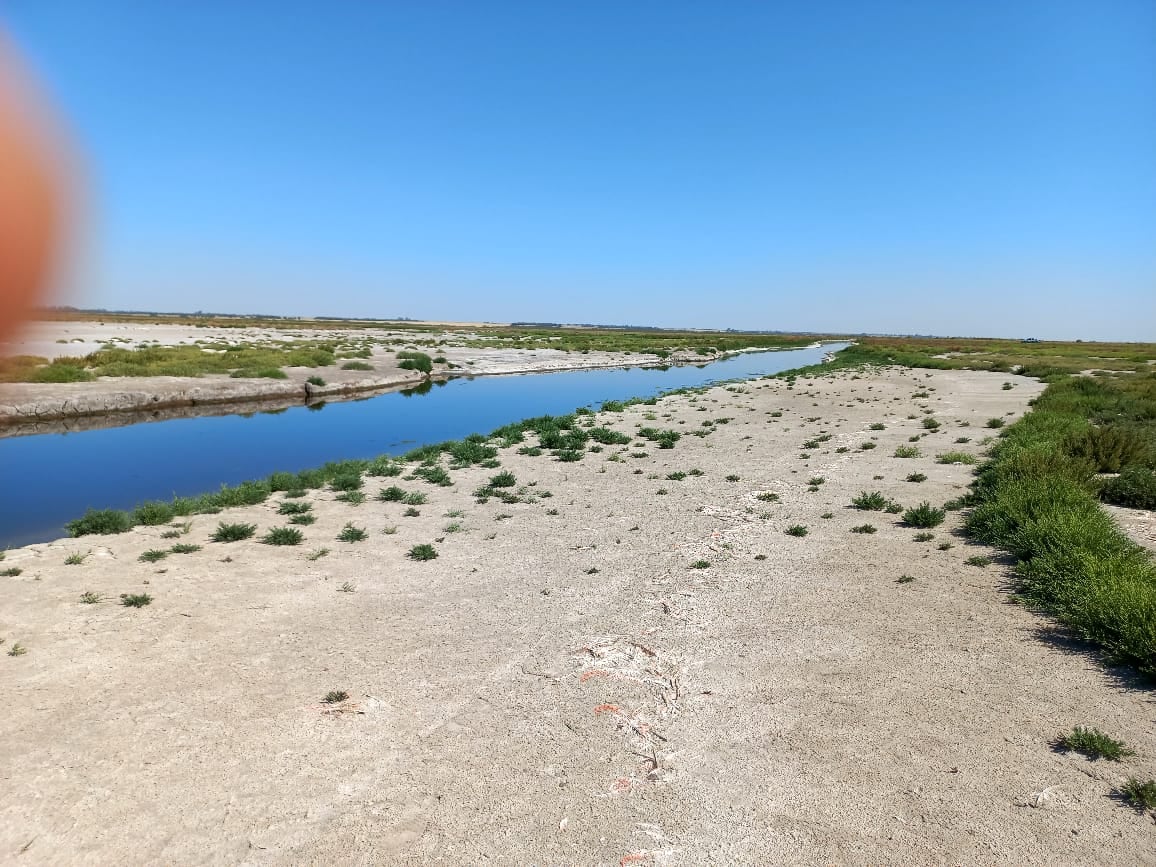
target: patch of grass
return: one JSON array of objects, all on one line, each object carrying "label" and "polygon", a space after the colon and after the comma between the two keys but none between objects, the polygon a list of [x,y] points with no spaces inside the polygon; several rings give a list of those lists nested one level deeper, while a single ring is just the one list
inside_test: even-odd
[{"label": "patch of grass", "polygon": [[18,641],[13,643],[13,644],[7,653],[8,656],[13,657],[17,657],[25,654],[28,652],[26,647],[20,642]]},{"label": "patch of grass", "polygon": [[123,511],[110,509],[100,510],[89,509],[82,517],[66,523],[66,529],[70,536],[75,537],[98,534],[107,535],[127,532],[133,525],[129,514]]},{"label": "patch of grass", "polygon": [[326,385],[326,381],[322,378],[318,376],[311,376],[306,379],[306,382],[310,384],[315,386],[322,387]]},{"label": "patch of grass", "polygon": [[368,534],[364,529],[356,527],[351,523],[346,523],[336,538],[339,541],[351,543],[363,541],[368,538]]},{"label": "patch of grass", "polygon": [[924,529],[936,527],[943,523],[947,514],[944,509],[932,507],[927,501],[917,506],[906,510],[903,514],[904,523],[912,527]]},{"label": "patch of grass", "polygon": [[255,524],[238,523],[228,524],[221,522],[210,538],[213,542],[236,542],[251,538],[255,533],[257,529]]},{"label": "patch of grass", "polygon": [[269,529],[260,541],[265,544],[275,546],[292,546],[300,544],[303,541],[304,537],[301,531],[295,527],[275,527]]},{"label": "patch of grass", "polygon": [[819,516],[823,519],[831,519],[834,517],[834,513],[830,512],[826,512]]},{"label": "patch of grass", "polygon": [[[336,495],[335,500],[341,502],[354,506],[358,506],[364,504],[367,498],[363,491],[344,491]],[[292,523],[301,523],[299,520]],[[298,518],[303,516],[294,516]]]},{"label": "patch of grass", "polygon": [[165,550],[155,549],[151,549],[145,551],[139,555],[138,559],[139,561],[152,563],[157,562],[167,557],[170,551]]},{"label": "patch of grass", "polygon": [[903,574],[898,578],[896,579],[896,583],[910,583],[916,580],[913,576],[907,574]]},{"label": "patch of grass", "polygon": [[725,481],[730,482],[737,482],[741,480],[740,476],[736,474],[730,474],[725,477]]},{"label": "patch of grass", "polygon": [[330,549],[322,547],[314,550],[305,556],[308,561],[316,561],[330,553]]},{"label": "patch of grass", "polygon": [[1156,780],[1150,780],[1143,782],[1135,778],[1130,778],[1116,790],[1119,796],[1137,811],[1156,811]]},{"label": "patch of grass", "polygon": [[1060,751],[1073,751],[1078,752],[1093,760],[1102,759],[1117,761],[1136,754],[1123,743],[1125,742],[1113,738],[1093,727],[1075,726],[1069,733],[1058,736],[1053,742],[1053,747]]},{"label": "patch of grass", "polygon": [[377,500],[384,502],[402,502],[406,496],[406,492],[401,488],[397,486],[391,486],[386,488],[381,489],[377,495]]},{"label": "patch of grass", "polygon": [[23,569],[19,567],[10,567],[0,571],[0,577],[17,577],[23,573]]},{"label": "patch of grass", "polygon": [[877,511],[882,511],[889,504],[887,499],[880,491],[868,492],[864,491],[851,500],[851,505],[855,508],[860,510]]},{"label": "patch of grass", "polygon": [[428,561],[438,557],[438,553],[433,545],[427,543],[413,546],[407,553],[407,557],[412,560],[419,561]]},{"label": "patch of grass", "polygon": [[169,550],[170,553],[177,554],[187,554],[196,552],[202,550],[202,546],[196,544],[186,543],[180,543],[172,546]]},{"label": "patch of grass", "polygon": [[154,598],[145,592],[141,594],[121,594],[119,598],[123,607],[140,608],[150,605]]},{"label": "patch of grass", "polygon": [[813,477],[808,481],[808,485],[815,487],[819,486],[825,482],[825,477]]},{"label": "patch of grass", "polygon": [[78,601],[82,604],[97,604],[103,601],[104,597],[100,594],[92,591],[87,591],[81,595]]},{"label": "patch of grass", "polygon": [[403,517],[416,517],[421,515],[420,510],[414,507],[407,507],[403,513]]},{"label": "patch of grass", "polygon": [[808,534],[808,528],[804,525],[795,524],[788,527],[784,532],[788,535],[796,537],[802,537]]},{"label": "patch of grass", "polygon": [[677,471],[669,473],[664,477],[668,480],[679,481],[686,479],[686,473],[681,471]]},{"label": "patch of grass", "polygon": [[761,492],[756,495],[756,499],[763,502],[777,502],[781,500],[780,495],[774,492]]},{"label": "patch of grass", "polygon": [[921,424],[924,429],[931,431],[937,430],[942,425],[939,421],[931,417],[922,418]]},{"label": "patch of grass", "polygon": [[66,556],[64,563],[66,565],[82,565],[91,552],[87,552],[83,554],[75,552]]},{"label": "patch of grass", "polygon": [[284,501],[279,504],[278,515],[300,515],[311,511],[313,507],[311,503],[305,502],[298,502]]},{"label": "patch of grass", "polygon": [[316,522],[316,516],[312,513],[302,513],[289,516],[289,523],[294,525],[303,526],[309,526]]},{"label": "patch of grass", "polygon": [[921,457],[922,454],[919,448],[912,446],[898,446],[893,455],[898,458],[916,458]]},{"label": "patch of grass", "polygon": [[912,473],[905,477],[905,481],[915,483],[920,483],[927,480],[927,475],[917,472],[916,473]]},{"label": "patch of grass", "polygon": [[429,466],[421,466],[414,470],[413,476],[424,480],[432,484],[444,487],[451,486],[453,483],[449,473],[442,467],[435,465]]},{"label": "patch of grass", "polygon": [[960,437],[955,440],[955,444],[965,444],[970,442],[972,440],[968,437]]},{"label": "patch of grass", "polygon": [[504,471],[495,475],[489,480],[489,487],[494,488],[507,488],[516,486],[516,478],[514,474],[508,471]]},{"label": "patch of grass", "polygon": [[877,528],[871,524],[865,524],[850,528],[852,533],[863,534],[873,534],[877,532]]},{"label": "patch of grass", "polygon": [[370,371],[375,370],[373,366],[365,362],[359,361],[348,361],[341,365],[341,370],[358,371]]},{"label": "patch of grass", "polygon": [[699,570],[709,568],[712,564],[708,561],[700,559],[691,563],[690,568]]},{"label": "patch of grass", "polygon": [[987,420],[985,424],[986,428],[998,429],[1004,427],[1005,423],[1004,419],[996,417],[994,417]]},{"label": "patch of grass", "polygon": [[330,482],[330,486],[331,490],[339,492],[350,492],[360,490],[363,485],[363,480],[360,472],[351,472],[347,473],[343,473],[332,478]]},{"label": "patch of grass", "polygon": [[874,423],[869,426],[869,430],[876,430],[876,431],[885,429],[885,425],[882,423]]},{"label": "patch of grass", "polygon": [[973,555],[965,559],[965,564],[971,566],[983,568],[991,564],[992,560],[988,557],[980,555]]},{"label": "patch of grass", "polygon": [[941,551],[946,551],[951,549],[955,546],[950,542],[941,542],[936,548]]},{"label": "patch of grass", "polygon": [[383,528],[382,533],[385,535],[396,535],[399,529],[397,525],[391,525]]},{"label": "patch of grass", "polygon": [[331,705],[345,702],[349,699],[349,695],[347,691],[343,690],[334,690],[327,693],[322,699],[322,703]]},{"label": "patch of grass", "polygon": [[977,462],[977,458],[973,455],[969,453],[960,451],[952,451],[939,454],[936,458],[936,462],[940,464],[956,464],[973,465]]},{"label": "patch of grass", "polygon": [[873,442],[865,442],[860,444],[859,449],[862,450],[870,450],[876,448],[877,444]]},{"label": "patch of grass", "polygon": [[356,587],[350,582],[346,581],[341,584],[337,589],[338,592],[348,593],[352,593],[356,591]]}]

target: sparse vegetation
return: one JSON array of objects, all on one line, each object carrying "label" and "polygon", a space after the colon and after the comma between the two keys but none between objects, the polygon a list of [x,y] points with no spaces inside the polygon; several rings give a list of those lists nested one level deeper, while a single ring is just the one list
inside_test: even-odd
[{"label": "sparse vegetation", "polygon": [[915,472],[906,476],[905,481],[913,483],[920,483],[927,480],[927,476],[923,473]]},{"label": "sparse vegetation", "polygon": [[927,501],[917,506],[906,510],[903,514],[904,523],[912,527],[924,529],[936,527],[943,523],[947,514],[944,509],[932,507]]},{"label": "sparse vegetation", "polygon": [[426,561],[434,559],[438,557],[438,553],[432,544],[419,544],[414,546],[408,551],[407,556],[409,559],[417,561]]},{"label": "sparse vegetation", "polygon": [[871,524],[864,524],[850,528],[852,533],[863,534],[873,534],[877,532],[877,528]]},{"label": "sparse vegetation", "polygon": [[921,457],[921,452],[919,448],[914,446],[898,446],[893,455],[898,458],[916,458]]},{"label": "sparse vegetation", "polygon": [[860,510],[877,511],[882,511],[888,504],[887,498],[880,492],[866,492],[864,491],[851,500],[851,505],[855,508]]},{"label": "sparse vegetation", "polygon": [[350,543],[363,541],[368,538],[368,533],[363,529],[355,526],[351,523],[346,523],[336,538],[339,541]]},{"label": "sparse vegetation", "polygon": [[138,608],[142,608],[151,604],[153,597],[145,592],[141,594],[121,594],[119,598],[123,607]]},{"label": "sparse vegetation", "polygon": [[795,524],[797,525],[792,525],[786,528],[785,533],[788,535],[796,537],[802,537],[808,534],[808,528],[804,525]]},{"label": "sparse vegetation", "polygon": [[236,542],[251,538],[256,532],[257,528],[255,524],[238,523],[228,524],[221,522],[210,538],[215,542]]},{"label": "sparse vegetation", "polygon": [[260,541],[265,544],[275,546],[292,546],[300,544],[303,540],[303,535],[301,531],[295,527],[275,527],[269,529]]},{"label": "sparse vegetation", "polygon": [[937,455],[936,462],[940,464],[956,464],[973,465],[977,462],[977,458],[973,455],[969,453],[960,451],[952,451]]},{"label": "sparse vegetation", "polygon": [[1096,728],[1076,726],[1068,733],[1057,737],[1053,744],[1054,748],[1061,751],[1076,751],[1094,760],[1103,758],[1112,761],[1118,761],[1135,753],[1125,745],[1123,741],[1112,738]]}]

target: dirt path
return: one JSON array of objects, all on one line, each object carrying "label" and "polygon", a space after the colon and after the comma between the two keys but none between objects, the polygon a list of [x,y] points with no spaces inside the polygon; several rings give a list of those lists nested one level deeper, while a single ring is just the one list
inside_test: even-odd
[{"label": "dirt path", "polygon": [[[309,494],[317,519],[300,548],[208,541],[219,519],[282,526],[276,503],[194,518],[184,541],[204,548],[148,564],[138,554],[172,544],[157,527],[13,550],[1,566],[24,570],[4,581],[0,636],[28,647],[26,655],[0,657],[0,685],[9,701],[0,725],[0,861],[24,864],[130,863],[957,864],[1156,864],[1156,824],[1109,798],[1124,777],[1156,775],[1152,697],[1074,648],[1047,638],[1050,623],[1011,603],[1004,565],[965,566],[980,550],[956,534],[957,511],[923,543],[892,514],[848,509],[851,497],[874,489],[906,505],[943,502],[963,492],[972,468],[934,462],[941,451],[981,452],[988,417],[1016,418],[1041,385],[1021,378],[964,372],[892,372],[784,382],[770,379],[600,415],[599,422],[628,433],[643,425],[684,433],[673,449],[610,446],[573,464],[502,451],[528,502],[478,504],[470,494],[496,470],[452,470],[453,488],[396,479],[367,479],[370,501],[354,508],[324,491]],[[1099,726],[1139,753],[1120,766],[1052,752],[1048,741],[1075,724]],[[418,517],[371,498],[381,482],[428,494]],[[921,427],[927,407],[943,427],[917,441],[922,458],[892,457]],[[370,532],[364,543],[334,541],[348,520]],[[154,595],[142,610],[114,604],[119,593]],[[438,559],[415,563],[404,552],[430,541]],[[87,590],[112,600],[87,606],[76,601]],[[334,689],[351,697],[331,706],[320,699]],[[88,552],[82,565],[63,565],[67,554]],[[831,434],[801,459],[803,442]]]}]

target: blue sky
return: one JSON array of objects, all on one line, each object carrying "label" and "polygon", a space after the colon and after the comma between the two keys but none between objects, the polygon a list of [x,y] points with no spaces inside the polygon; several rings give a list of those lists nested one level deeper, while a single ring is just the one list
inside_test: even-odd
[{"label": "blue sky", "polygon": [[681,326],[1156,340],[1156,3],[1140,2],[719,2],[383,2],[271,0],[158,3],[145,0],[14,0],[0,14],[49,92],[78,146],[85,172],[84,219],[62,301],[85,306],[165,310],[649,324]]}]

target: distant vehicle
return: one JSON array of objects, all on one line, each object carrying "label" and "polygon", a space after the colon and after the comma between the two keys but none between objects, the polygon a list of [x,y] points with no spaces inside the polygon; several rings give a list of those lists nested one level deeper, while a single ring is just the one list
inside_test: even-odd
[{"label": "distant vehicle", "polygon": [[1020,341],[1023,343],[1037,343],[1042,342],[1037,338],[1032,337],[1030,338],[1025,338]]}]

